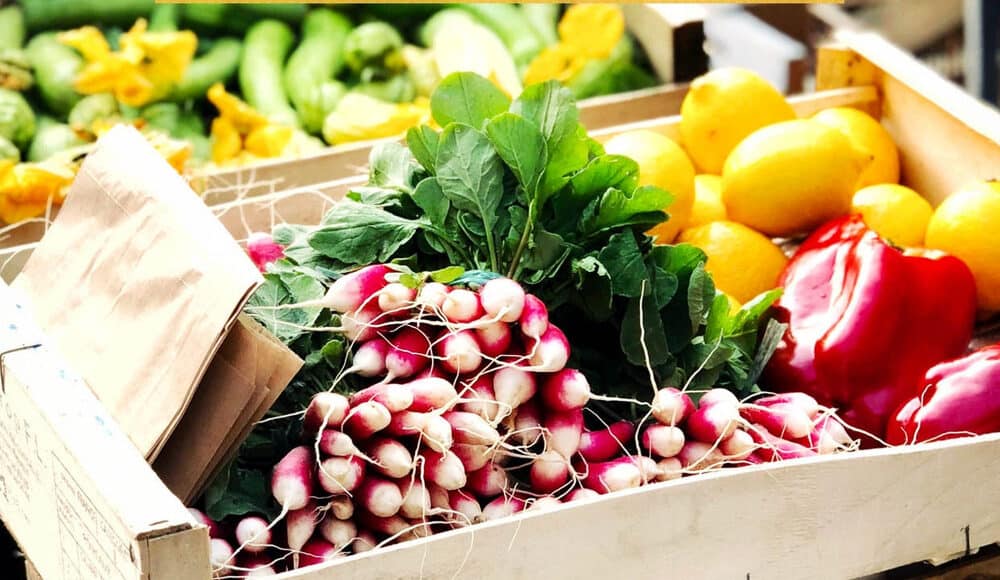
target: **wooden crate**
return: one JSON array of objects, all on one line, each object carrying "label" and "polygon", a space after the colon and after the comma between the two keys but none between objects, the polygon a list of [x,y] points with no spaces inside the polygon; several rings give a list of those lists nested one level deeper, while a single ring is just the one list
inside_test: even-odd
[{"label": "wooden crate", "polygon": [[[662,578],[853,578],[924,560],[944,562],[1000,540],[1000,440],[998,435],[823,457],[718,472],[655,485],[458,530],[282,575],[287,579],[367,578]],[[5,485],[0,485],[0,515],[21,544],[41,578],[81,578],[101,557],[112,562],[97,570],[107,578],[201,578],[207,574],[205,530],[193,522],[132,448],[112,443],[122,436],[81,384],[62,385],[57,397],[45,368],[59,368],[54,354],[20,350],[4,358],[5,384],[0,397],[0,447]],[[852,34],[820,52],[817,74],[820,92],[791,100],[801,116],[829,106],[856,106],[880,115],[902,150],[903,180],[936,203],[967,181],[993,177],[1000,169],[1000,115],[931,73],[877,36]],[[346,179],[307,189],[226,204],[215,209],[235,237],[243,237],[248,229],[263,229],[275,219],[311,223],[358,179]],[[677,117],[666,117],[598,132],[601,138],[639,126],[676,136]],[[74,505],[67,507],[63,490],[67,480],[75,485]],[[31,251],[29,246],[3,251],[16,258]],[[108,477],[109,464],[121,475]],[[83,418],[67,424],[64,415]],[[12,260],[6,276],[18,269]]]}]

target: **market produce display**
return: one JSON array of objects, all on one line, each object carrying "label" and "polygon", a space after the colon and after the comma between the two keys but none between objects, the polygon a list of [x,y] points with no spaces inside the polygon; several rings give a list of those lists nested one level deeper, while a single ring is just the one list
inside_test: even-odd
[{"label": "market produce display", "polygon": [[[157,5],[151,0],[109,0],[98,5],[46,0],[24,0],[0,10],[0,222],[13,223],[40,215],[61,202],[80,161],[98,137],[116,123],[132,123],[141,129],[179,171],[201,171],[252,164],[264,159],[293,158],[345,143],[402,136],[408,128],[430,122],[429,96],[441,79],[456,71],[469,71],[495,80],[507,95],[517,97],[525,83],[559,79],[578,99],[655,85],[641,52],[625,29],[621,8],[611,5],[570,6],[469,5],[385,6],[334,8],[301,4]],[[597,38],[587,32],[596,28],[604,31]]]}]

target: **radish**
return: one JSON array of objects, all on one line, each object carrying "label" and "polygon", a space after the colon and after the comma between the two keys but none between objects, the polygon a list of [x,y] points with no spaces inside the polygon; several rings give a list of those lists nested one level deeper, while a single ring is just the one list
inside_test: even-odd
[{"label": "radish", "polygon": [[762,426],[754,424],[748,431],[759,446],[755,453],[765,460],[774,461],[816,456],[816,452],[809,448],[794,442],[783,439],[775,436]]},{"label": "radish", "polygon": [[339,550],[345,549],[353,540],[357,534],[357,527],[353,521],[327,518],[320,525],[320,533],[323,538]]},{"label": "radish", "polygon": [[345,313],[341,315],[341,326],[343,335],[349,340],[353,342],[366,342],[376,337],[378,332],[377,321],[382,315],[381,311],[374,305],[369,305],[358,310]]},{"label": "radish", "polygon": [[361,451],[355,446],[351,437],[344,433],[331,429],[326,429],[320,434],[318,446],[320,453],[331,456],[342,456],[361,455]]},{"label": "radish", "polygon": [[521,315],[519,319],[519,324],[521,332],[524,336],[530,339],[539,339],[548,329],[549,324],[547,308],[543,302],[532,294],[526,294]]},{"label": "radish", "polygon": [[384,375],[386,372],[386,357],[391,349],[390,345],[383,337],[377,336],[360,345],[355,351],[352,360],[352,366],[350,371],[369,378]]},{"label": "radish", "polygon": [[312,536],[315,531],[318,519],[318,515],[315,502],[311,499],[306,506],[298,510],[289,511],[285,522],[286,532],[286,541],[288,548],[294,552],[299,551]]},{"label": "radish", "polygon": [[541,511],[555,508],[561,506],[563,502],[557,498],[552,496],[543,496],[530,501],[527,510],[536,511]]},{"label": "radish", "polygon": [[732,435],[739,423],[740,417],[737,407],[726,402],[700,406],[688,419],[686,423],[686,433],[698,441],[714,444]]},{"label": "radish", "polygon": [[455,442],[464,444],[493,446],[500,442],[500,433],[481,417],[472,413],[457,411],[444,413],[443,418],[450,424],[453,437]]},{"label": "radish", "polygon": [[663,425],[675,426],[681,423],[694,412],[695,407],[689,395],[673,387],[668,387],[658,390],[652,401],[652,416]]},{"label": "radish", "polygon": [[209,538],[220,538],[224,536],[218,523],[212,520],[203,512],[195,508],[188,508],[188,511],[197,522],[208,527]]},{"label": "radish", "polygon": [[566,458],[570,458],[579,449],[584,427],[584,419],[582,410],[578,409],[564,413],[550,413],[543,419],[542,426],[547,432],[546,440],[548,449],[556,452]]},{"label": "radish", "polygon": [[642,483],[645,484],[655,480],[659,475],[660,470],[656,461],[650,457],[639,455],[621,457],[618,461],[626,461],[633,464],[639,469],[642,479]]},{"label": "radish", "polygon": [[603,430],[591,431],[586,430],[582,433],[578,453],[588,461],[606,461],[619,454],[623,449],[623,445],[630,442],[635,434],[635,424],[625,420],[613,423]]},{"label": "radish", "polygon": [[306,567],[323,563],[342,556],[341,552],[337,547],[322,539],[312,538],[303,547],[299,556],[299,560],[298,567]]},{"label": "radish", "polygon": [[442,307],[450,291],[449,287],[443,284],[435,282],[428,282],[423,285],[418,292],[416,299],[416,303],[422,310],[430,312],[439,311]]},{"label": "radish", "polygon": [[406,479],[397,481],[403,500],[399,513],[404,517],[412,519],[425,517],[432,509],[430,492],[419,480],[413,479]]},{"label": "radish", "polygon": [[399,488],[396,483],[369,474],[364,478],[355,495],[355,501],[366,510],[374,515],[381,517],[388,517],[397,513],[402,505],[403,499]]},{"label": "radish", "polygon": [[351,408],[349,400],[341,394],[325,391],[314,394],[306,410],[303,421],[303,429],[306,434],[311,435],[318,433],[321,429],[328,427],[339,428]]},{"label": "radish", "polygon": [[478,501],[473,497],[461,491],[451,491],[449,494],[449,502],[451,510],[458,513],[452,513],[448,514],[448,520],[460,527],[476,523],[483,521],[483,510]]},{"label": "radish", "polygon": [[448,491],[463,488],[467,482],[467,475],[461,460],[453,453],[449,451],[441,453],[426,450],[423,454],[425,468],[424,473],[427,480]]},{"label": "radish", "polygon": [[511,435],[516,443],[526,447],[531,447],[544,433],[540,417],[540,412],[534,401],[529,401],[518,406],[514,418],[514,429]]},{"label": "radish", "polygon": [[563,332],[556,325],[549,324],[547,330],[537,339],[531,339],[529,345],[529,361],[531,369],[540,372],[556,372],[563,369],[568,361],[570,352],[569,344]]},{"label": "radish", "polygon": [[761,455],[755,452],[742,461],[747,464],[754,465],[765,464],[771,461],[771,459],[764,459]]},{"label": "radish", "polygon": [[313,464],[314,460],[312,450],[305,446],[298,446],[289,451],[275,466],[272,473],[271,486],[272,495],[284,511],[298,510],[307,506],[313,489]]},{"label": "radish", "polygon": [[413,402],[414,396],[412,390],[402,385],[391,383],[381,383],[363,389],[353,394],[350,399],[350,405],[355,406],[367,401],[373,401],[381,403],[391,414],[409,409]]},{"label": "radish", "polygon": [[466,444],[462,443],[457,443],[452,446],[451,450],[462,462],[466,472],[470,472],[478,470],[485,466],[495,455],[494,449],[485,445]]},{"label": "radish", "polygon": [[512,343],[513,335],[512,331],[509,325],[503,322],[492,322],[478,327],[474,330],[477,341],[483,355],[488,358],[494,359],[508,352]]},{"label": "radish", "polygon": [[225,576],[231,573],[231,561],[234,555],[234,551],[231,545],[226,540],[218,538],[214,538],[210,540],[210,563],[215,576]]},{"label": "radish", "polygon": [[684,433],[680,428],[658,424],[653,424],[646,428],[642,435],[642,446],[661,458],[673,457],[679,453],[685,442],[685,437]]},{"label": "radish", "polygon": [[712,444],[696,440],[688,440],[676,457],[680,462],[683,468],[688,470],[697,471],[713,469],[722,466],[726,459],[722,452],[715,448]]},{"label": "radish", "polygon": [[753,401],[753,404],[766,407],[778,405],[792,405],[801,409],[812,419],[817,418],[822,409],[816,399],[806,393],[798,392],[789,392],[760,398]]},{"label": "radish", "polygon": [[378,541],[374,535],[366,530],[360,530],[351,546],[352,549],[355,554],[366,552],[371,550],[378,546]]},{"label": "radish", "polygon": [[441,453],[451,448],[453,440],[450,424],[440,416],[428,413],[420,413],[407,411],[393,415],[390,424],[386,430],[387,435],[402,436],[419,435],[424,443],[433,450]]},{"label": "radish", "polygon": [[428,378],[416,379],[402,385],[413,393],[413,402],[410,406],[410,410],[424,412],[429,411],[446,410],[458,402],[458,394],[451,382],[441,378],[432,377]]},{"label": "radish", "polygon": [[431,523],[423,519],[418,519],[416,520],[407,520],[408,528],[397,538],[396,542],[404,542],[424,538],[432,534],[430,527]]},{"label": "radish", "polygon": [[398,282],[393,282],[385,285],[378,293],[377,303],[381,311],[385,313],[396,313],[407,309],[412,306],[416,297],[416,290]]},{"label": "radish", "polygon": [[731,436],[721,442],[718,449],[731,461],[737,461],[746,459],[757,447],[751,435],[742,429],[736,429]]},{"label": "radish", "polygon": [[375,433],[384,429],[390,424],[392,416],[387,408],[383,405],[374,401],[366,401],[351,408],[342,425],[343,430],[353,438],[359,440],[367,438]]},{"label": "radish", "polygon": [[525,305],[526,294],[520,284],[508,278],[495,278],[483,285],[479,295],[483,309],[490,318],[507,323],[519,321]]},{"label": "radish", "polygon": [[852,445],[853,441],[841,423],[829,416],[824,416],[818,420],[812,430],[806,437],[796,440],[796,442],[815,451],[820,454],[828,454]]},{"label": "radish", "polygon": [[345,520],[351,519],[354,513],[354,506],[353,501],[349,497],[341,495],[342,496],[335,496],[328,502],[328,513],[332,514],[336,519]]},{"label": "radish", "polygon": [[245,552],[254,553],[258,553],[262,552],[268,548],[272,541],[272,535],[267,522],[262,518],[255,516],[249,516],[241,519],[237,525],[235,531],[235,539]]},{"label": "radish", "polygon": [[699,400],[699,408],[721,403],[725,403],[729,405],[738,407],[741,403],[732,392],[726,389],[718,388],[713,388],[704,393]]},{"label": "radish", "polygon": [[570,467],[566,458],[554,451],[545,451],[533,460],[530,470],[530,479],[533,491],[548,494],[552,493],[565,485],[570,480]]},{"label": "radish", "polygon": [[683,477],[683,466],[680,460],[674,456],[669,458],[661,459],[657,464],[659,472],[656,478],[656,481],[669,481]]},{"label": "radish", "polygon": [[547,409],[559,412],[564,412],[583,408],[589,400],[591,392],[589,383],[582,373],[574,369],[563,369],[548,378],[543,384],[540,390],[541,398]]},{"label": "radish", "polygon": [[423,370],[413,376],[414,379],[435,378],[445,379],[450,381],[449,377],[446,376],[439,366],[434,366],[431,360],[431,364]]},{"label": "radish", "polygon": [[330,494],[340,494],[352,492],[360,485],[365,475],[365,464],[363,460],[355,455],[348,457],[333,457],[325,459],[320,463],[318,479],[320,486]]},{"label": "radish", "polygon": [[366,445],[367,454],[375,463],[375,469],[386,476],[394,478],[401,478],[410,473],[413,466],[413,458],[407,447],[397,440],[385,438],[377,438]]},{"label": "radish", "polygon": [[241,570],[241,577],[248,578],[274,576],[277,574],[273,566],[272,560],[267,556],[263,554],[246,553],[244,552],[238,556],[239,569]]},{"label": "radish", "polygon": [[508,517],[525,509],[525,502],[519,498],[506,496],[500,496],[488,503],[482,510],[482,517],[484,521],[489,521]]},{"label": "radish", "polygon": [[263,232],[255,232],[248,235],[246,250],[251,260],[261,272],[266,272],[266,266],[284,256],[283,247],[275,242],[271,235]]},{"label": "radish", "polygon": [[337,279],[330,287],[322,301],[322,306],[329,308],[337,312],[344,313],[359,309],[376,293],[386,286],[385,276],[393,271],[388,266],[381,264],[368,266]]},{"label": "radish", "polygon": [[800,406],[785,403],[768,406],[759,406],[755,404],[742,405],[739,410],[741,416],[750,423],[759,424],[776,436],[788,439],[798,439],[808,436],[813,428],[812,421],[806,412]]},{"label": "radish", "polygon": [[388,375],[391,379],[408,378],[422,371],[430,362],[431,346],[429,338],[419,328],[405,327],[395,334],[390,340],[391,349],[385,359]]},{"label": "radish", "polygon": [[449,491],[430,483],[425,486],[429,494],[432,508],[435,510],[450,510],[450,506]]},{"label": "radish", "polygon": [[493,374],[479,376],[472,384],[463,383],[460,402],[457,407],[458,410],[477,414],[494,425],[500,410],[496,401],[493,388]]},{"label": "radish", "polygon": [[497,370],[493,375],[493,389],[495,398],[501,407],[500,416],[504,417],[534,396],[537,389],[534,375],[524,368],[513,366],[507,366]]},{"label": "radish", "polygon": [[441,363],[445,370],[457,374],[466,374],[476,371],[482,364],[482,355],[474,332],[470,330],[447,331],[439,340],[436,345],[437,355],[442,358]]},{"label": "radish", "polygon": [[376,533],[389,536],[394,536],[404,532],[410,527],[407,521],[398,515],[385,518],[376,516],[362,510],[358,514],[355,519],[358,526]]},{"label": "radish", "polygon": [[490,462],[486,467],[468,474],[468,484],[466,488],[477,496],[484,499],[494,497],[504,492],[507,488],[508,480],[506,471],[501,467],[495,463]]},{"label": "radish", "polygon": [[583,486],[600,494],[638,487],[643,483],[643,473],[638,466],[630,461],[624,461],[620,459],[603,462],[594,462],[586,465],[586,474],[581,482]]},{"label": "radish", "polygon": [[445,298],[441,306],[441,312],[449,322],[456,323],[469,323],[481,317],[484,313],[480,300],[478,295],[469,290],[458,288],[450,291]]},{"label": "radish", "polygon": [[581,501],[600,497],[601,494],[591,489],[583,488],[578,488],[569,493],[563,500],[565,502]]}]

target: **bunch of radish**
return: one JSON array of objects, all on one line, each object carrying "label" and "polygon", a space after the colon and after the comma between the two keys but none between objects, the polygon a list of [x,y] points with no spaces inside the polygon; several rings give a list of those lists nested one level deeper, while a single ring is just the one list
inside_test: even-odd
[{"label": "bunch of radish", "polygon": [[660,389],[639,421],[616,421],[590,431],[585,420],[604,422],[587,405],[596,396],[583,373],[567,367],[571,349],[562,331],[548,320],[546,305],[511,279],[497,277],[475,287],[449,286],[431,281],[408,287],[390,266],[374,264],[336,280],[320,303],[340,314],[342,333],[354,343],[348,372],[362,378],[368,386],[351,394],[324,391],[314,396],[304,414],[302,444],[290,451],[274,468],[270,489],[283,514],[271,523],[251,516],[235,524],[236,545],[221,537],[213,539],[217,573],[251,576],[300,567],[441,531],[573,501],[727,465],[742,465],[830,452],[850,445],[850,438],[833,415],[805,394],[778,395],[743,404],[729,391],[715,388],[703,394],[696,405],[689,394],[674,388]]}]

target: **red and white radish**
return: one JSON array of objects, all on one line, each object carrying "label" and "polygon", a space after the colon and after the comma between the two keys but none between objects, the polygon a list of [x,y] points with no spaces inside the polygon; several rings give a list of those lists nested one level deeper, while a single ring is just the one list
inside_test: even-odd
[{"label": "red and white radish", "polygon": [[652,416],[663,425],[673,426],[679,425],[694,412],[695,407],[689,395],[673,387],[667,387],[657,391],[652,402]]},{"label": "red and white radish", "polygon": [[471,413],[459,411],[451,411],[443,414],[443,418],[450,424],[454,441],[461,444],[494,446],[500,441],[500,433],[484,419],[478,415]]},{"label": "red and white radish", "polygon": [[741,416],[748,422],[759,424],[776,436],[788,439],[799,439],[807,436],[813,430],[813,423],[806,411],[797,405],[785,403],[766,406],[752,404],[742,405],[739,410]]},{"label": "red and white radish", "polygon": [[311,449],[306,446],[298,446],[289,451],[275,466],[272,473],[271,490],[273,496],[283,510],[289,511],[301,509],[307,506],[313,489],[313,467],[314,457]]},{"label": "red and white radish", "polygon": [[320,564],[344,556],[340,549],[325,540],[314,537],[307,542],[300,552],[298,566],[300,568]]},{"label": "red and white radish", "polygon": [[535,378],[531,372],[520,367],[512,366],[506,366],[495,371],[493,375],[493,389],[495,398],[500,407],[499,417],[504,417],[534,396],[537,390]]},{"label": "red and white radish", "polygon": [[638,466],[627,458],[620,459],[603,462],[594,462],[588,463],[584,466],[585,472],[582,482],[583,486],[600,494],[638,487],[643,483],[643,473]]},{"label": "red and white radish", "polygon": [[385,313],[395,313],[404,311],[413,305],[417,294],[416,290],[398,282],[387,283],[378,293],[377,303],[381,311]]},{"label": "red and white radish", "polygon": [[549,324],[547,330],[537,340],[530,339],[528,345],[528,361],[531,369],[537,372],[545,372],[552,373],[563,369],[568,362],[570,351],[569,343],[563,332],[553,324]]},{"label": "red and white radish", "polygon": [[643,432],[641,440],[642,446],[661,458],[665,458],[672,457],[678,454],[685,444],[685,435],[681,428],[659,424],[652,424],[646,428]]},{"label": "red and white radish", "polygon": [[328,513],[337,519],[344,520],[351,519],[354,513],[354,504],[351,498],[343,495],[339,495],[331,498],[328,504]]},{"label": "red and white radish", "polygon": [[208,528],[209,538],[221,538],[223,535],[221,528],[218,523],[212,520],[203,512],[195,508],[188,508],[189,513],[191,514],[198,523],[205,525]]},{"label": "red and white radish", "polygon": [[725,403],[732,406],[740,406],[740,401],[732,392],[726,389],[720,388],[713,388],[704,393],[699,400],[698,404],[699,408],[717,404],[718,403]]},{"label": "red and white radish", "polygon": [[816,451],[794,442],[777,437],[769,432],[762,425],[753,425],[747,430],[759,446],[755,453],[764,459],[769,461],[793,459],[816,456]]},{"label": "red and white radish", "polygon": [[392,379],[408,378],[420,372],[429,365],[431,354],[431,341],[422,329],[408,326],[400,330],[393,336],[389,340],[391,348],[385,359],[388,376]]},{"label": "red and white radish", "polygon": [[353,440],[350,436],[342,432],[332,429],[325,429],[320,435],[318,444],[319,450],[322,454],[333,456],[340,456],[361,455],[361,451],[354,445]]},{"label": "red and white radish", "polygon": [[393,436],[420,436],[422,442],[434,451],[443,452],[449,449],[454,444],[450,424],[441,416],[428,413],[423,413],[404,411],[393,415],[389,425],[385,432]]},{"label": "red and white radish", "polygon": [[247,253],[251,260],[257,267],[259,271],[266,272],[266,266],[284,256],[284,250],[282,246],[276,243],[270,234],[262,232],[253,232],[248,236],[246,244]]},{"label": "red and white radish", "polygon": [[570,478],[570,466],[568,460],[558,452],[550,450],[542,453],[532,461],[529,474],[532,490],[539,493],[550,494],[566,485]]},{"label": "red and white radish", "polygon": [[319,531],[321,536],[328,542],[340,550],[345,549],[353,540],[357,534],[357,526],[352,520],[343,520],[332,518],[326,518],[320,525]]},{"label": "red and white radish", "polygon": [[494,448],[484,445],[457,443],[451,447],[451,451],[461,460],[467,473],[478,470],[485,466],[495,455]]},{"label": "red and white radish", "polygon": [[364,479],[355,494],[355,501],[358,505],[374,515],[381,517],[388,517],[397,513],[402,505],[403,499],[397,483],[368,474]]},{"label": "red and white radish", "polygon": [[519,498],[507,496],[500,496],[485,505],[482,510],[482,517],[484,521],[490,521],[508,517],[525,509],[525,502]]},{"label": "red and white radish", "polygon": [[482,469],[468,473],[466,489],[472,492],[478,497],[485,499],[494,497],[506,491],[508,484],[508,477],[506,471],[500,466],[495,463],[490,463]]},{"label": "red and white radish", "polygon": [[344,337],[353,342],[366,342],[376,337],[379,329],[380,319],[384,317],[383,313],[378,309],[377,305],[368,305],[360,309],[342,314],[341,319],[341,327]]},{"label": "red and white radish", "polygon": [[680,461],[683,468],[692,471],[699,471],[712,469],[720,467],[725,463],[726,459],[725,455],[716,447],[711,443],[704,442],[699,440],[688,440],[676,457]]},{"label": "red and white radish", "polygon": [[545,434],[541,422],[541,416],[540,411],[534,401],[527,401],[519,406],[516,410],[513,423],[514,426],[513,431],[510,435],[514,442],[523,446],[531,446],[540,438]]},{"label": "red and white radish", "polygon": [[463,383],[460,395],[460,401],[456,408],[461,411],[474,413],[493,424],[495,424],[499,411],[499,406],[496,401],[493,388],[493,374],[486,374],[478,377],[471,383]]},{"label": "red and white radish", "polygon": [[752,401],[753,404],[766,407],[778,405],[792,405],[804,410],[811,420],[817,418],[822,410],[822,408],[813,396],[800,392],[789,392],[763,397]]},{"label": "red and white radish", "polygon": [[469,323],[481,317],[484,313],[479,296],[475,293],[469,290],[458,288],[450,291],[445,298],[441,306],[441,311],[448,321],[454,323]]},{"label": "red and white radish", "polygon": [[446,298],[450,291],[449,287],[443,284],[435,282],[429,282],[422,285],[417,294],[416,301],[417,306],[426,312],[434,312],[439,311],[442,307]]},{"label": "red and white radish", "polygon": [[355,554],[362,553],[375,549],[378,544],[377,538],[370,532],[366,530],[359,530],[358,534],[354,541],[350,546]]},{"label": "red and white radish", "polygon": [[600,497],[601,494],[591,489],[583,488],[578,488],[569,493],[564,499],[564,503],[585,500]]},{"label": "red and white radish", "polygon": [[474,329],[475,335],[482,354],[487,358],[494,359],[508,352],[512,343],[513,333],[509,325],[503,322],[493,322],[481,325]]},{"label": "red and white radish", "polygon": [[365,476],[365,464],[363,460],[355,455],[348,457],[333,457],[325,459],[320,463],[318,473],[318,481],[321,487],[330,494],[340,494],[353,492],[361,483]]},{"label": "red and white radish", "polygon": [[742,429],[736,429],[731,436],[721,442],[718,449],[731,461],[741,461],[747,458],[758,447],[751,435]]},{"label": "red and white radish", "polygon": [[458,374],[467,374],[475,371],[481,366],[483,359],[474,331],[467,330],[448,331],[439,339],[436,345],[436,350],[442,365],[446,371]]},{"label": "red and white radish", "polygon": [[244,551],[251,553],[260,553],[267,549],[272,542],[272,534],[267,522],[262,518],[255,516],[249,516],[241,519],[237,525],[234,533],[237,543],[241,546]]},{"label": "red and white radish", "polygon": [[566,458],[572,457],[579,449],[584,427],[584,419],[582,410],[579,409],[563,413],[548,413],[541,424],[546,431],[547,449],[554,451]]},{"label": "red and white radish", "polygon": [[327,427],[339,428],[350,409],[350,403],[347,397],[337,393],[324,391],[314,395],[306,409],[303,421],[303,430],[308,435],[312,435]]},{"label": "red and white radish", "polygon": [[507,323],[519,321],[524,308],[526,296],[524,291],[520,284],[508,278],[497,278],[489,281],[480,288],[480,299],[486,315],[492,319]]},{"label": "red and white radish", "polygon": [[683,477],[683,466],[680,460],[675,457],[661,459],[657,464],[658,470],[659,472],[656,478],[657,481],[669,481]]},{"label": "red and white radish", "polygon": [[637,467],[640,472],[643,485],[655,480],[659,474],[659,468],[657,463],[653,458],[641,455],[631,455],[620,459],[620,461],[628,461]]},{"label": "red and white radish", "polygon": [[556,508],[561,506],[563,502],[552,496],[543,496],[527,502],[528,507],[525,510],[538,511],[542,511]]},{"label": "red and white radish", "polygon": [[591,392],[589,383],[584,375],[576,369],[564,369],[549,377],[544,381],[539,391],[542,401],[547,409],[558,412],[565,412],[583,408],[589,400]]},{"label": "red and white radish", "polygon": [[237,559],[240,576],[244,578],[251,578],[275,576],[277,574],[273,566],[274,563],[271,558],[262,553],[248,553],[244,552],[239,555]]},{"label": "red and white radish", "polygon": [[447,451],[440,453],[428,450],[423,452],[424,462],[424,473],[426,480],[448,491],[459,489],[465,486],[467,482],[467,474],[461,461],[454,453]]},{"label": "red and white radish", "polygon": [[842,424],[831,416],[824,416],[817,420],[811,432],[805,437],[796,441],[796,442],[813,450],[820,454],[828,454],[850,447],[854,442]]},{"label": "red and white radish", "polygon": [[322,305],[337,312],[344,313],[357,310],[363,306],[370,298],[387,285],[385,276],[393,271],[388,266],[381,264],[364,267],[359,270],[343,276],[335,281],[330,287],[322,301]]},{"label": "red and white radish", "polygon": [[377,336],[360,345],[354,352],[350,371],[367,378],[383,375],[386,373],[386,357],[391,349],[390,345],[383,337]]},{"label": "red and white radish", "polygon": [[451,382],[442,378],[434,377],[415,379],[402,385],[413,393],[413,402],[410,407],[411,410],[421,412],[447,410],[459,401],[458,394]]},{"label": "red and white radish", "polygon": [[391,413],[395,413],[409,409],[413,403],[414,397],[412,390],[402,385],[391,383],[381,383],[363,389],[353,394],[350,399],[350,405],[355,406],[367,401],[374,401],[380,403]]},{"label": "red and white radish", "polygon": [[723,401],[715,404],[702,405],[687,419],[685,433],[695,440],[707,443],[714,444],[730,436],[739,425],[740,416],[736,406]]},{"label": "red and white radish", "polygon": [[398,515],[387,517],[378,517],[363,510],[359,510],[355,516],[356,524],[362,529],[366,529],[377,534],[392,536],[403,533],[410,527],[407,521]]},{"label": "red and white radish", "polygon": [[397,481],[403,500],[399,512],[403,517],[411,519],[426,517],[432,508],[430,491],[419,480],[407,478],[402,480]]},{"label": "red and white radish", "polygon": [[366,445],[367,454],[374,462],[374,469],[379,472],[391,478],[402,478],[411,472],[413,465],[413,457],[405,445],[397,440],[386,438],[376,438]]},{"label": "red and white radish", "polygon": [[232,562],[234,554],[234,550],[227,540],[219,538],[214,538],[210,540],[210,552],[209,556],[213,574],[217,577],[228,575],[231,571]]},{"label": "red and white radish", "polygon": [[521,315],[519,319],[519,324],[521,332],[524,336],[530,339],[539,339],[548,329],[549,324],[547,308],[543,302],[533,295],[527,294],[524,299],[524,303]]},{"label": "red and white radish", "polygon": [[361,440],[367,438],[389,426],[392,416],[388,409],[383,405],[374,401],[367,401],[352,407],[342,424],[342,429],[355,440]]},{"label": "red and white radish", "polygon": [[630,443],[635,435],[635,423],[623,420],[613,423],[603,430],[590,431],[586,430],[582,433],[578,451],[581,456],[588,461],[606,461],[621,453],[626,445]]},{"label": "red and white radish", "polygon": [[286,517],[285,524],[286,533],[285,535],[288,548],[293,551],[297,551],[301,549],[313,534],[315,531],[319,516],[315,502],[311,499],[306,506],[300,509],[290,511]]},{"label": "red and white radish", "polygon": [[476,498],[465,493],[459,490],[449,492],[449,501],[451,509],[454,513],[448,514],[448,520],[460,527],[463,526],[478,523],[483,520],[483,510],[479,502]]}]

